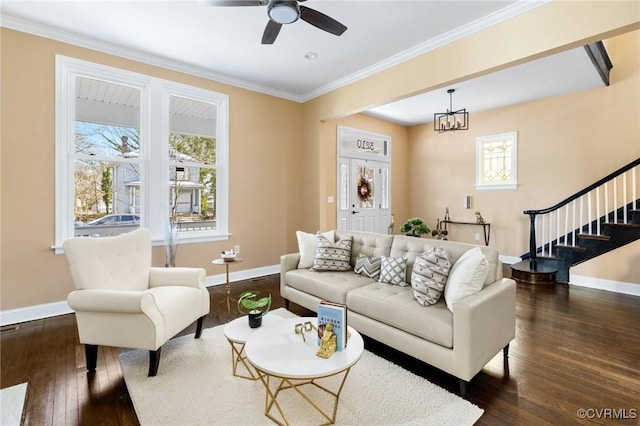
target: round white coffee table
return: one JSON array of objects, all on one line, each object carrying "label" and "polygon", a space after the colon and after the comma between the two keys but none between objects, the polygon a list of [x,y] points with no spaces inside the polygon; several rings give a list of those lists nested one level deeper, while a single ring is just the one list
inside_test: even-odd
[{"label": "round white coffee table", "polygon": [[[254,332],[263,328],[270,328],[274,324],[285,320],[277,315],[267,314],[262,318],[262,325],[258,328],[249,328],[247,315],[237,318],[225,325],[224,330],[224,335],[231,346],[232,364],[232,373],[234,376],[253,380],[258,380],[258,375],[253,373],[255,370],[246,362],[246,358],[244,350],[246,341]],[[238,373],[237,369],[240,363],[249,375]]]},{"label": "round white coffee table", "polygon": [[[364,343],[360,333],[348,326],[350,334],[346,348],[334,353],[330,358],[322,358],[316,355],[318,348],[317,331],[306,332],[304,342],[301,335],[295,333],[295,326],[309,321],[316,327],[316,317],[288,319],[278,322],[267,328],[260,329],[248,337],[244,348],[247,359],[255,368],[266,390],[265,415],[279,425],[290,424],[277,398],[281,390],[292,389],[313,407],[331,424],[335,423],[336,413],[340,394],[351,368],[361,357],[364,347]],[[322,409],[309,397],[304,388],[308,385],[314,386],[334,397],[332,414]],[[336,390],[330,390],[315,380],[342,375]],[[274,405],[277,409],[282,420],[272,417],[271,412]]]}]

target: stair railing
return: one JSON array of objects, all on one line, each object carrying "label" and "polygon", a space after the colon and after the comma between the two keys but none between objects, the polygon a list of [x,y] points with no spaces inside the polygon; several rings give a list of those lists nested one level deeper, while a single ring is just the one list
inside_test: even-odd
[{"label": "stair railing", "polygon": [[[530,268],[535,270],[538,250],[541,256],[552,256],[555,245],[562,244],[575,246],[577,235],[583,233],[594,235],[601,235],[602,223],[629,223],[628,209],[640,210],[640,204],[638,200],[638,177],[640,173],[640,157],[632,162],[551,207],[537,210],[525,210],[524,214],[528,215],[530,220],[530,235],[529,254]],[[541,242],[539,250],[537,242]]]}]

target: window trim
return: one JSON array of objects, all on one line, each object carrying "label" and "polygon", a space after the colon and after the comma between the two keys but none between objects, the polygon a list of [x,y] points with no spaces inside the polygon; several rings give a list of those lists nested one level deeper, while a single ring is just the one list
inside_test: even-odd
[{"label": "window trim", "polygon": [[[517,149],[518,135],[517,131],[512,131],[498,134],[476,137],[476,179],[475,188],[478,190],[494,190],[517,189],[518,185],[517,170]],[[506,140],[511,140],[511,149],[512,179],[503,183],[483,183],[482,173],[484,162],[484,148],[485,144]]]},{"label": "window trim", "polygon": [[[170,182],[161,176],[169,170],[169,157],[162,154],[168,152],[169,118],[169,95],[176,95],[216,104],[216,172],[217,176],[216,231],[194,231],[186,234],[179,233],[178,243],[194,243],[229,239],[228,221],[229,201],[228,189],[229,99],[228,95],[196,87],[61,55],[56,55],[55,123],[55,244],[51,247],[57,255],[63,253],[62,242],[74,235],[73,215],[74,191],[73,146],[75,134],[75,100],[75,82],[77,76],[109,81],[140,89],[140,139],[146,141],[161,141],[161,149],[151,149],[152,143],[143,143],[140,149],[141,184],[143,189],[140,209],[141,221],[140,226],[151,230],[154,245],[164,245],[168,227],[169,207],[166,201]],[[162,199],[161,214],[146,214],[158,210],[155,206]],[[165,183],[153,186],[147,183],[154,181]],[[155,108],[151,105],[162,105]]]}]

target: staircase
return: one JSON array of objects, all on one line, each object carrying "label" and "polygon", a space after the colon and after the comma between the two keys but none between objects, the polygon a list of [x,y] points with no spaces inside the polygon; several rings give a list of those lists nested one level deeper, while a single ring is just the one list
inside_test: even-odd
[{"label": "staircase", "polygon": [[640,158],[639,158],[557,204],[545,209],[523,211],[530,219],[530,251],[522,256],[522,261],[511,266],[513,279],[522,284],[553,284],[557,282],[569,283],[569,271],[571,267],[640,239],[640,206],[638,178],[640,174]]}]

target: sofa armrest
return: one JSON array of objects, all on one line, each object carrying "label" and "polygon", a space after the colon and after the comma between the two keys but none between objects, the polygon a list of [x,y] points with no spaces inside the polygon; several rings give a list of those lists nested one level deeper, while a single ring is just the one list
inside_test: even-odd
[{"label": "sofa armrest", "polygon": [[300,260],[300,253],[291,253],[289,254],[285,254],[280,257],[280,290],[281,294],[286,284],[285,281],[286,272],[293,270],[298,268],[298,264]]},{"label": "sofa armrest", "polygon": [[513,279],[503,278],[485,287],[480,291],[462,300],[454,305],[453,319],[454,325],[454,344],[455,361],[462,368],[460,378],[469,380],[491,359],[515,337],[516,285]]},{"label": "sofa armrest", "polygon": [[148,306],[155,305],[154,299],[152,295],[144,291],[130,291],[114,290],[94,289],[75,290],[69,294],[67,300],[69,305],[74,311],[89,312],[116,313],[143,313]]},{"label": "sofa armrest", "polygon": [[205,269],[201,268],[173,267],[150,267],[149,284],[149,288],[164,286],[187,286],[196,288],[205,289],[205,279],[206,273]]}]

